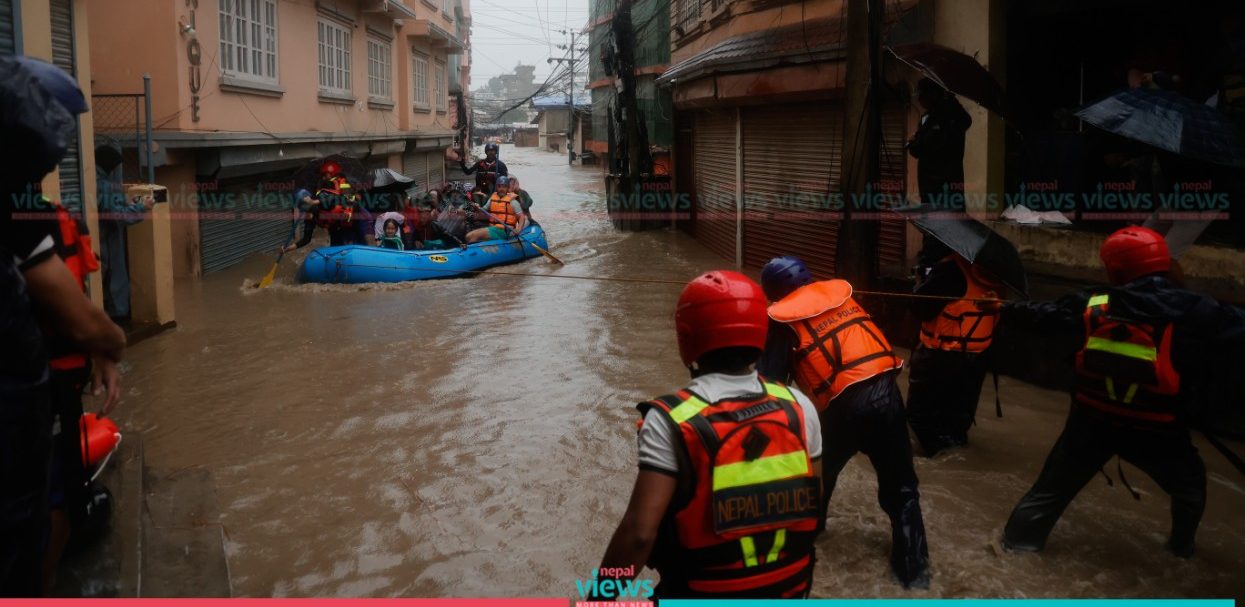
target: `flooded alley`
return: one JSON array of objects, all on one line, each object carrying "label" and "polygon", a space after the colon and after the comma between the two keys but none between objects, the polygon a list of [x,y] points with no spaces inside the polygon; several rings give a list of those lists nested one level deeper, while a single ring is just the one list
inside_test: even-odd
[{"label": "flooded alley", "polygon": [[[536,201],[531,212],[543,224],[563,268],[538,257],[503,269],[514,274],[396,284],[301,285],[293,281],[298,264],[313,246],[286,257],[273,287],[261,291],[249,287],[272,263],[269,253],[177,287],[178,326],[127,351],[125,394],[116,414],[127,432],[143,435],[146,465],[157,479],[201,470],[212,478],[233,596],[576,596],[575,580],[589,577],[624,509],[636,474],[635,403],[685,385],[688,373],[679,364],[672,317],[679,286],[566,277],[641,278],[681,281],[730,264],[678,231],[619,233],[609,223],[598,169],[567,167],[565,155],[504,145],[501,156]],[[1034,479],[1064,420],[1068,396],[1002,378],[1005,418],[995,418],[988,385],[970,447],[917,463],[933,567],[932,588],[908,594],[888,577],[889,523],[876,502],[874,476],[861,456],[847,466],[833,498],[827,532],[819,541],[813,597],[1245,596],[1245,484],[1217,453],[1198,443],[1209,468],[1209,498],[1195,559],[1183,561],[1162,550],[1168,527],[1168,499],[1143,473],[1124,465],[1141,501],[1098,476],[1071,506],[1042,554],[1003,554],[995,541],[1010,510]]]}]

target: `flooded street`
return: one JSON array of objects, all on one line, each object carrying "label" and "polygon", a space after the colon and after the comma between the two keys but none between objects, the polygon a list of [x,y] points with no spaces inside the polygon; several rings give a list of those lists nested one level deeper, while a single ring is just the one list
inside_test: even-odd
[{"label": "flooded street", "polygon": [[[117,413],[129,432],[143,432],[146,462],[155,476],[173,476],[196,467],[211,473],[219,503],[234,596],[576,596],[575,580],[589,577],[626,505],[636,470],[634,402],[681,387],[688,379],[678,360],[672,317],[679,286],[562,279],[555,275],[683,280],[727,263],[679,232],[616,233],[606,218],[599,169],[567,167],[563,155],[503,146],[502,158],[534,198],[533,215],[543,223],[562,269],[538,257],[504,269],[537,276],[492,275],[394,285],[294,285],[293,275],[307,248],[285,259],[274,287],[258,292],[245,286],[262,276],[273,260],[268,255],[178,286],[178,328],[143,342],[128,352],[125,397]],[[1144,498],[1135,502],[1122,486],[1096,477],[1068,510],[1043,554],[1003,555],[993,545],[1011,508],[1033,481],[1064,420],[1068,397],[1003,378],[1004,419],[992,416],[993,389],[987,386],[971,447],[917,463],[934,570],[932,588],[911,596],[1245,596],[1245,484],[1217,453],[1198,443],[1209,468],[1209,506],[1199,535],[1198,558],[1184,562],[1161,550],[1167,531],[1167,498],[1152,481],[1130,466],[1124,470]],[[875,484],[866,459],[856,458],[840,478],[826,535],[821,538],[813,596],[906,596],[888,577],[889,523],[875,501]]]}]

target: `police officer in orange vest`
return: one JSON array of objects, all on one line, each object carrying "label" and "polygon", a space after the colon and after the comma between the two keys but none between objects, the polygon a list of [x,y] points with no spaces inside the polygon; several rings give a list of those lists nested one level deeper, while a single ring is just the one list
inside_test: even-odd
[{"label": "police officer in orange vest", "polygon": [[1111,285],[1067,296],[1054,303],[1020,302],[1003,305],[1002,322],[1021,325],[1048,334],[1072,335],[1081,344],[1075,359],[1076,380],[1068,419],[1036,482],[1016,506],[1004,530],[1003,543],[1008,548],[1025,551],[1042,550],[1055,523],[1078,492],[1116,454],[1153,478],[1170,495],[1172,524],[1166,548],[1182,558],[1194,554],[1195,536],[1206,501],[1205,467],[1190,438],[1193,394],[1210,379],[1211,361],[1245,345],[1245,312],[1176,286],[1167,276],[1172,266],[1168,246],[1161,235],[1144,227],[1127,227],[1108,236],[1100,252]]},{"label": "police officer in orange vest", "polygon": [[799,391],[761,377],[754,368],[767,334],[766,303],[759,284],[736,272],[714,270],[691,281],[681,294],[674,314],[680,355],[693,380],[685,389],[640,404],[639,473],[628,508],[612,538],[601,565],[603,571],[629,570],[632,575],[614,576],[629,579],[647,563],[660,573],[657,598],[800,598],[808,595],[814,569],[814,541],[820,515],[820,476],[821,435],[814,404]]},{"label": "police officer in orange vest", "polygon": [[767,311],[773,322],[759,370],[764,376],[783,381],[793,376],[801,389],[811,396],[820,414],[825,453],[823,509],[827,508],[840,471],[858,451],[867,454],[877,474],[879,502],[892,521],[891,566],[904,587],[928,586],[928,551],[919,499],[918,480],[913,467],[911,448],[904,420],[904,404],[895,380],[903,364],[866,311],[852,297],[852,286],[844,280],[815,281],[804,262],[794,257],[777,257],[764,266],[761,276],[765,295],[773,303]]},{"label": "police officer in orange vest", "polygon": [[926,456],[931,457],[945,449],[968,444],[967,434],[974,421],[982,386],[988,367],[988,350],[991,344],[998,314],[997,305],[983,304],[980,300],[997,298],[1003,288],[986,273],[937,241],[927,238],[919,273],[924,277],[915,290],[916,294],[961,298],[949,303],[942,299],[918,300],[912,306],[921,323],[919,346],[913,351],[909,366],[908,421]]}]

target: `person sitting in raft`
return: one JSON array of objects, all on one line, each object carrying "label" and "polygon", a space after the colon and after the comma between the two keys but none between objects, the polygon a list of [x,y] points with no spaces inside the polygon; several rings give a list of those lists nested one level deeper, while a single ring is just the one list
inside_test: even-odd
[{"label": "person sitting in raft", "polygon": [[[489,200],[487,207],[477,214],[486,216],[491,225],[469,232],[466,236],[466,244],[470,244],[490,240],[505,240],[509,238],[512,232],[517,235],[527,226],[527,218],[517,195],[510,192],[510,179],[506,176],[499,176],[496,183],[497,189]],[[473,207],[479,211],[480,206]]]},{"label": "person sitting in raft", "polygon": [[519,180],[516,176],[509,176],[510,187],[510,191],[516,195],[521,205],[524,214],[528,216],[529,223],[535,220],[531,217],[530,209],[533,203],[533,199],[529,193],[521,187]]},{"label": "person sitting in raft", "polygon": [[399,251],[405,250],[400,227],[399,220],[392,217],[384,220],[383,227],[383,234],[378,240],[378,246],[382,248],[391,249]]}]

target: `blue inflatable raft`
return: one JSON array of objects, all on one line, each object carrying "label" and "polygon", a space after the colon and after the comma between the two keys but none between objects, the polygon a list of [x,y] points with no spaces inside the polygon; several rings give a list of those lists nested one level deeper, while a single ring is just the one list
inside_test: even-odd
[{"label": "blue inflatable raft", "polygon": [[382,282],[400,282],[453,277],[496,266],[514,263],[541,255],[532,244],[548,249],[544,233],[539,225],[530,225],[521,234],[519,239],[485,241],[467,246],[441,250],[398,251],[376,247],[352,245],[317,249],[308,255],[299,270],[298,281],[305,283],[327,283],[350,284]]}]

